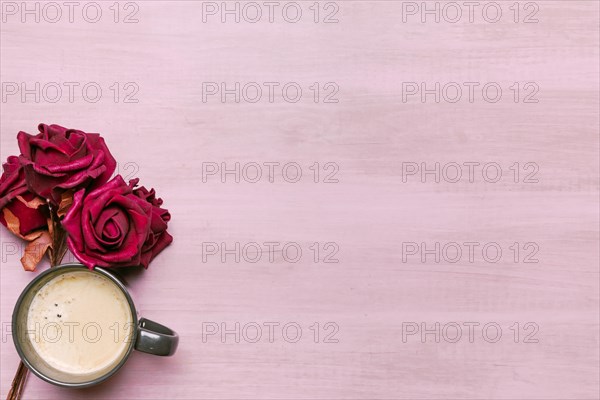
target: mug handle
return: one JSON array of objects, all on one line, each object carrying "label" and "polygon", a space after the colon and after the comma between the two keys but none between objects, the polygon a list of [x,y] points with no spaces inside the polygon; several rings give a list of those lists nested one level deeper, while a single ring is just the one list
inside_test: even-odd
[{"label": "mug handle", "polygon": [[178,334],[172,330],[162,325],[150,320],[143,318],[139,319],[136,340],[134,348],[139,351],[160,356],[170,356],[174,354],[177,348],[179,340]]}]

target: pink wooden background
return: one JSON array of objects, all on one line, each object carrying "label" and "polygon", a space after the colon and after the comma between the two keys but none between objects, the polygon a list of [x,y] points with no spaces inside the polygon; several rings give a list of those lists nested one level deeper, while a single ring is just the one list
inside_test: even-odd
[{"label": "pink wooden background", "polygon": [[[314,2],[297,1],[303,12],[299,23],[285,22],[280,11],[289,2],[279,2],[271,24],[265,5],[261,22],[247,22],[256,15],[250,8],[239,22],[210,15],[202,22],[202,1],[141,1],[118,4],[118,23],[114,23],[114,2],[100,2],[102,20],[93,24],[82,18],[80,1],[71,24],[66,6],[60,21],[52,23],[56,11],[40,6],[40,23],[31,15],[21,22],[21,2],[2,1],[0,72],[3,85],[0,151],[2,160],[17,152],[16,135],[20,129],[33,133],[40,121],[102,133],[126,177],[139,176],[143,185],[155,187],[172,213],[171,231],[176,240],[144,273],[128,275],[140,314],[170,326],[182,336],[178,353],[170,359],[135,353],[118,375],[97,388],[75,391],[58,388],[30,376],[24,398],[45,399],[355,398],[444,399],[596,399],[599,395],[599,139],[599,6],[597,1],[552,1],[518,2],[519,16],[515,24],[513,1],[498,1],[503,13],[498,23],[486,22],[479,7],[470,23],[465,5],[461,22],[447,22],[455,16],[448,7],[439,22],[402,13],[412,5],[398,1],[340,1],[319,3],[319,23],[314,23]],[[1,396],[5,397],[19,359],[7,333],[14,302],[33,274],[22,271],[11,235],[1,229]],[[297,162],[304,173],[299,183],[288,183],[278,175],[273,182],[222,182],[217,175],[202,180],[202,164],[206,163]],[[487,183],[479,172],[471,184],[466,177],[456,183],[426,181],[411,175],[404,184],[401,166],[405,163],[498,162],[504,173],[499,183]],[[203,243],[268,242],[296,242],[304,251],[298,263],[287,262],[281,255],[255,263],[211,256],[202,261]],[[233,83],[298,82],[304,94],[298,103],[286,102],[279,91],[270,103],[266,91],[256,104],[213,96],[203,103],[203,82]],[[456,263],[410,256],[403,263],[402,242],[425,242],[429,248],[451,242],[499,243],[504,255],[497,264],[483,260],[480,249],[471,263],[466,254]],[[303,334],[298,343],[288,343],[276,329],[273,344],[264,336],[256,343],[212,336],[202,343],[202,327],[211,322],[228,325],[271,322],[300,324]],[[414,96],[402,101],[403,82],[449,83],[480,82],[471,103],[465,90],[457,103]],[[451,343],[452,329],[436,344],[433,335],[402,338],[403,322],[434,324],[477,322],[474,339]],[[311,244],[337,243],[339,263],[314,263]],[[314,183],[310,166],[319,161],[323,180],[325,162],[338,164],[337,183]],[[33,95],[12,94],[11,83],[35,88],[36,81],[50,89],[36,102]],[[504,94],[497,104],[483,100],[480,88],[487,82],[498,82]],[[482,339],[482,326],[495,321],[504,331],[496,344]],[[81,87],[91,81],[102,87],[102,98],[94,104],[82,96]],[[56,103],[51,83],[78,82],[72,103],[66,89]],[[338,325],[337,343],[323,343],[327,321]],[[327,82],[338,84],[337,103],[323,103]],[[537,103],[523,103],[528,81],[538,85]],[[138,86],[137,103],[125,103],[123,98],[129,81]],[[524,183],[526,162],[538,166],[537,183]],[[524,263],[526,242],[538,247],[535,263]],[[314,103],[310,87],[315,81],[321,85],[320,102]],[[522,247],[516,264],[510,247],[516,241]],[[521,87],[517,103],[510,88],[516,81]],[[517,161],[521,173],[516,184],[511,166]],[[122,23],[135,8],[137,23]],[[337,8],[337,23],[322,23]],[[534,344],[524,337],[538,326]],[[310,327],[320,323],[319,344]],[[517,344],[510,327],[520,323]],[[522,21],[534,11],[537,24]],[[115,82],[120,88],[120,99],[113,99]]]}]

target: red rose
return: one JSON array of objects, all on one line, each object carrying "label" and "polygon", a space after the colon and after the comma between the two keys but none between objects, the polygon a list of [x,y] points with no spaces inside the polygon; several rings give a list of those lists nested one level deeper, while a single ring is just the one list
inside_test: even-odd
[{"label": "red rose", "polygon": [[103,139],[96,133],[87,133],[73,129],[67,129],[58,125],[39,124],[38,128],[40,133],[34,136],[21,131],[17,137],[21,153],[20,161],[24,166],[27,185],[31,191],[55,204],[60,204],[62,194],[68,190],[75,191],[84,188],[93,189],[108,181],[116,167],[116,162],[109,151]]},{"label": "red rose", "polygon": [[40,229],[47,229],[48,213],[45,200],[38,197],[29,191],[26,184],[24,171],[17,156],[9,156],[3,167],[4,172],[0,178],[0,223],[7,227],[9,221],[15,229],[15,233],[22,237],[24,237]]},{"label": "red rose", "polygon": [[162,231],[163,225],[158,222],[157,215],[164,222],[161,217],[166,210],[158,211],[149,196],[144,197],[142,188],[138,189],[138,194],[134,193],[132,186],[126,184],[121,176],[117,175],[113,180],[86,194],[85,189],[75,193],[72,205],[63,221],[63,226],[68,234],[68,247],[83,264],[91,268],[95,266],[111,267],[147,265],[150,260],[167,245],[161,235],[169,235]]},{"label": "red rose", "polygon": [[9,231],[29,242],[21,259],[24,270],[33,271],[51,245],[51,237],[48,230],[48,223],[49,211],[46,201],[29,191],[25,181],[25,174],[18,157],[11,156],[3,166],[4,172],[0,178],[0,223],[7,227]]},{"label": "red rose", "polygon": [[[154,188],[148,191],[143,185],[132,192],[137,196],[149,202],[152,206],[152,212],[150,230],[148,237],[142,248],[141,263],[146,269],[153,258],[171,243],[173,240],[172,236],[167,232],[167,224],[170,219],[170,214],[167,210],[160,207],[163,203],[162,199],[156,197]],[[133,188],[137,185],[139,179],[130,180],[129,186]]]}]

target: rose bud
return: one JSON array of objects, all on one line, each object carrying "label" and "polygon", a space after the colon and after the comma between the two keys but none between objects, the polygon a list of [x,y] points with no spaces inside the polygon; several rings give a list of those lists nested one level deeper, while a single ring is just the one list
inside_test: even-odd
[{"label": "rose bud", "polygon": [[63,193],[68,191],[73,192],[85,188],[93,189],[108,181],[116,167],[116,162],[109,151],[102,137],[96,133],[87,133],[73,129],[67,129],[58,125],[39,124],[38,128],[40,133],[34,136],[21,131],[17,136],[21,155],[20,160],[24,167],[28,186],[31,191],[57,205],[61,203]]}]

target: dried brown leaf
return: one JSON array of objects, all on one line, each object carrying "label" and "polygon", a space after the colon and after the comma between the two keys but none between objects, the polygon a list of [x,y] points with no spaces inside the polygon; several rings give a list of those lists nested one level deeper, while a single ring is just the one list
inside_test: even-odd
[{"label": "dried brown leaf", "polygon": [[34,271],[36,267],[42,259],[48,249],[52,244],[52,239],[50,235],[47,231],[41,231],[41,234],[35,239],[29,242],[25,249],[21,262],[25,270],[30,271]]},{"label": "dried brown leaf", "polygon": [[61,200],[57,211],[57,215],[60,219],[61,218],[66,214],[72,205],[73,202],[74,192],[73,190],[69,190],[64,192],[61,196]]},{"label": "dried brown leaf", "polygon": [[36,197],[30,201],[25,200],[22,196],[17,196],[16,198],[21,202],[27,206],[29,208],[35,209],[39,208],[39,207],[47,204],[47,203],[44,199],[40,197]]},{"label": "dried brown leaf", "polygon": [[[20,230],[20,220],[7,208],[2,209],[8,230],[17,236],[29,242],[25,249],[23,257],[20,259],[25,270],[29,271],[33,271],[41,260],[49,247],[52,247],[52,235],[49,231],[43,230],[35,231],[26,235],[21,235]],[[50,220],[48,220],[51,227]]]},{"label": "dried brown leaf", "polygon": [[2,210],[6,224],[7,229],[14,234],[19,237],[23,238],[23,237],[20,232],[20,222],[18,218],[7,208],[6,207],[2,209]]}]

